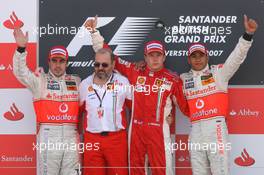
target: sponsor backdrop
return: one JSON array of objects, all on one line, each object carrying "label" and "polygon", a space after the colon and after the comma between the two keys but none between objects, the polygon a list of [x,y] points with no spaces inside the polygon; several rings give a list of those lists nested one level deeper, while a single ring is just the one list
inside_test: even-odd
[{"label": "sponsor backdrop", "polygon": [[[15,79],[12,73],[12,56],[16,47],[11,30],[4,27],[3,22],[9,19],[13,10],[25,24],[22,30],[29,31],[29,39],[27,63],[31,70],[35,70],[37,65],[42,66],[47,72],[47,55],[49,48],[55,45],[65,45],[69,51],[70,59],[68,73],[78,73],[83,79],[93,71],[93,63],[94,53],[91,46],[91,38],[89,34],[82,26],[87,19],[98,14],[98,27],[107,42],[116,54],[129,61],[135,61],[143,59],[143,50],[145,42],[152,39],[157,39],[162,41],[166,44],[167,52],[166,66],[179,74],[190,70],[187,61],[187,49],[191,42],[201,42],[206,44],[209,50],[211,64],[223,63],[237,43],[238,39],[244,32],[243,21],[243,13],[257,20],[260,28],[254,37],[254,43],[249,52],[246,60],[230,82],[229,96],[230,100],[229,110],[230,114],[227,119],[232,149],[230,156],[230,162],[231,174],[238,175],[245,175],[249,174],[260,175],[264,170],[263,148],[264,130],[264,115],[262,99],[264,98],[264,68],[264,53],[262,48],[264,44],[263,24],[264,20],[264,0],[258,0],[231,0],[213,1],[207,0],[189,0],[181,1],[169,0],[165,1],[161,0],[119,0],[113,1],[93,0],[85,1],[77,0],[73,1],[58,0],[54,1],[50,0],[29,0],[25,3],[18,0],[0,0],[2,6],[0,20],[0,77],[1,81],[0,88],[1,105],[0,110],[0,174],[35,174],[36,159],[32,144],[35,140],[36,129],[35,116],[33,109],[31,93]],[[190,124],[187,118],[178,112],[176,120],[176,131],[174,135],[178,146],[188,141],[188,135],[190,128]],[[191,174],[189,152],[178,149],[175,153],[175,175],[186,175]]]},{"label": "sponsor backdrop", "polygon": [[37,46],[38,36],[35,30],[38,24],[38,2],[35,0],[28,0],[26,4],[24,1],[16,0],[9,1],[7,0],[0,0],[1,7],[0,24],[0,81],[1,79],[0,88],[0,164],[0,175],[16,175],[20,174],[27,175],[36,175],[36,156],[33,145],[36,139],[36,120],[32,102],[32,95],[30,91],[26,89],[23,85],[19,83],[13,74],[12,69],[13,71],[12,59],[16,46],[13,36],[13,31],[6,28],[3,23],[7,21],[11,22],[14,16],[10,16],[13,11],[17,14],[18,18],[24,22],[23,30],[28,31],[29,33],[29,43],[27,49],[29,53],[27,59],[27,63],[31,70],[35,70],[37,63]]}]

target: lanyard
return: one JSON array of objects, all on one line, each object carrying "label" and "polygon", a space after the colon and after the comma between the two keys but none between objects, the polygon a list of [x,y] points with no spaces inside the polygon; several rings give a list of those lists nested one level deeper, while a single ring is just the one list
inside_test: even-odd
[{"label": "lanyard", "polygon": [[[104,98],[105,97],[106,93],[107,90],[105,90],[103,95],[101,99],[97,91],[94,89],[94,91],[97,97],[100,102],[100,106],[98,107],[102,107],[102,103]],[[113,73],[110,80],[110,84],[112,82],[114,75]]]}]

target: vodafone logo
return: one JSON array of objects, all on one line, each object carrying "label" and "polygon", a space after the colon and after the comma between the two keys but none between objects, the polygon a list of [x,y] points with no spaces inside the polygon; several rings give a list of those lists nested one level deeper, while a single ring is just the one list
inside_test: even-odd
[{"label": "vodafone logo", "polygon": [[23,119],[24,118],[24,114],[20,111],[19,110],[15,104],[14,102],[10,108],[10,111],[5,112],[4,114],[4,118],[5,118],[10,121],[18,121]]},{"label": "vodafone logo", "polygon": [[59,111],[62,113],[64,113],[68,112],[68,105],[66,103],[62,103],[59,107]]},{"label": "vodafone logo", "polygon": [[198,109],[202,109],[204,106],[204,101],[202,99],[198,99],[196,102],[196,108]]},{"label": "vodafone logo", "polygon": [[241,151],[241,156],[237,157],[234,161],[236,165],[237,164],[239,166],[245,166],[243,167],[248,166],[253,166],[251,165],[255,164],[255,162],[254,158],[250,157],[250,156],[245,148],[244,148],[242,153]]}]

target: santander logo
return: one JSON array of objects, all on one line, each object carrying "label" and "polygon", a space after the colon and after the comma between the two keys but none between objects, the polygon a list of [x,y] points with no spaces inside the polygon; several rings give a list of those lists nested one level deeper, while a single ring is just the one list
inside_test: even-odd
[{"label": "santander logo", "polygon": [[13,121],[18,121],[24,118],[24,114],[20,111],[19,110],[15,104],[14,102],[10,108],[10,111],[8,111],[4,113],[4,117],[8,120]]},{"label": "santander logo", "polygon": [[261,112],[257,110],[248,108],[242,108],[240,109],[235,111],[234,109],[231,110],[229,114],[231,115],[229,116],[238,117],[259,117],[261,116]]},{"label": "santander logo", "polygon": [[232,117],[233,116],[237,115],[237,112],[233,110],[229,113]]},{"label": "santander logo", "polygon": [[6,68],[2,63],[0,66],[0,71],[7,69]]},{"label": "santander logo", "polygon": [[21,28],[24,24],[21,20],[19,20],[15,13],[16,12],[12,12],[11,16],[10,14],[10,19],[9,19],[5,21],[4,21],[3,25],[7,28],[10,29],[14,30],[12,29],[17,29]]},{"label": "santander logo", "polygon": [[237,164],[239,166],[250,166],[254,164],[255,162],[254,158],[250,157],[250,156],[244,147],[243,152],[241,152],[241,156],[237,157],[234,161],[236,165]]}]

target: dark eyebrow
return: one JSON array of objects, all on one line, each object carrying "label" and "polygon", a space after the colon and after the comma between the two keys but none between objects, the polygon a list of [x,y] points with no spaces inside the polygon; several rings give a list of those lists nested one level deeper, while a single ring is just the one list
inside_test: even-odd
[{"label": "dark eyebrow", "polygon": [[54,62],[65,62],[67,60],[63,59],[60,59],[60,60],[53,58],[51,58],[51,61]]}]

